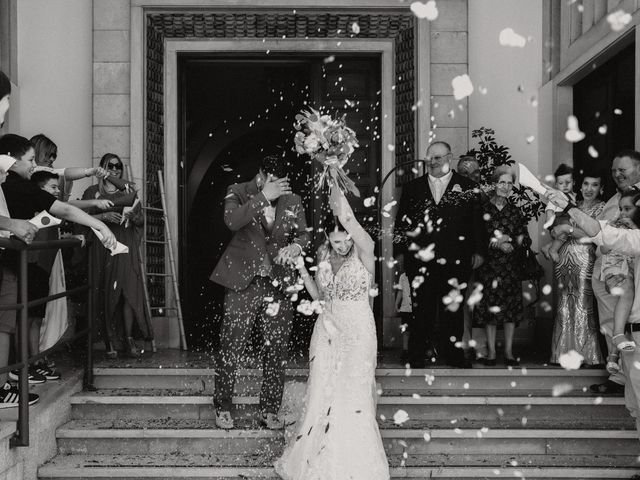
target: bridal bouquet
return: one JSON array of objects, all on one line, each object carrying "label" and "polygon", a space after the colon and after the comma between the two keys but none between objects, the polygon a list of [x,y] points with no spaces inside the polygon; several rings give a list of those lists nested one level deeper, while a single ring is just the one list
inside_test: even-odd
[{"label": "bridal bouquet", "polygon": [[294,138],[295,148],[298,154],[307,154],[314,160],[318,161],[323,167],[323,171],[316,189],[320,189],[327,183],[338,186],[344,193],[348,191],[359,197],[359,192],[354,182],[348,177],[343,168],[350,156],[358,146],[355,132],[350,128],[346,126],[345,116],[335,120],[330,116],[310,107],[310,111],[302,110],[296,117],[296,122],[294,126],[297,131]]}]

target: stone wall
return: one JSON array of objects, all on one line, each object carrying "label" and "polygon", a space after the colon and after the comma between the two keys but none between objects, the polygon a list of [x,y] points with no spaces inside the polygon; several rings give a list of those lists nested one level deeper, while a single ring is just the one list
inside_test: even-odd
[{"label": "stone wall", "polygon": [[5,409],[0,412],[0,480],[38,480],[37,469],[57,454],[57,446],[56,431],[60,426],[69,421],[71,412],[70,397],[82,390],[82,370],[71,371],[67,370],[62,381],[45,384],[35,390],[40,396],[40,402],[30,409],[30,445],[26,447],[9,448],[9,439],[16,430],[17,408]]},{"label": "stone wall", "polygon": [[93,0],[93,161],[96,166],[103,154],[110,152],[120,155],[125,164],[129,163],[130,151],[130,0]]},{"label": "stone wall", "polygon": [[[467,0],[450,0],[445,2],[438,2],[439,16],[430,26],[430,63],[431,107],[432,129],[436,139],[446,141],[451,144],[455,157],[464,154],[468,149],[468,125],[467,98],[459,102],[454,99],[451,84],[451,80],[456,76],[468,73],[468,13]],[[424,156],[425,152],[419,154]]]}]

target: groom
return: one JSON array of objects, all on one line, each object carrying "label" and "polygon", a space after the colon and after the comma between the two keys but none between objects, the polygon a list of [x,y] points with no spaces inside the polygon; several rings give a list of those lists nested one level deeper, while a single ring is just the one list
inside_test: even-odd
[{"label": "groom", "polygon": [[306,220],[300,197],[292,193],[287,176],[288,165],[284,159],[274,155],[263,158],[258,174],[251,181],[230,186],[225,200],[224,223],[235,233],[209,279],[225,287],[224,312],[221,336],[221,364],[216,383],[214,402],[216,413],[216,424],[219,428],[230,429],[234,426],[231,410],[236,373],[257,315],[261,317],[260,325],[265,343],[263,349],[263,381],[260,396],[261,423],[269,429],[283,428],[283,422],[277,415],[282,398],[285,376],[285,367],[288,342],[291,329],[293,309],[289,296],[296,281],[295,269],[291,267],[309,243],[310,239],[306,227]]},{"label": "groom", "polygon": [[[407,274],[414,287],[413,320],[410,326],[409,347],[409,362],[413,368],[424,368],[428,340],[436,349],[439,360],[456,367],[472,368],[469,360],[465,360],[464,351],[455,344],[462,341],[464,329],[463,304],[454,310],[451,306],[445,307],[445,302],[453,288],[454,279],[459,285],[468,283],[473,269],[478,268],[483,262],[488,243],[486,236],[479,191],[476,183],[455,172],[451,167],[452,151],[446,142],[438,141],[431,144],[427,151],[427,174],[404,185],[395,222],[395,231],[404,255]],[[460,294],[464,299],[465,289],[460,287]],[[434,257],[427,261],[431,250]]]}]

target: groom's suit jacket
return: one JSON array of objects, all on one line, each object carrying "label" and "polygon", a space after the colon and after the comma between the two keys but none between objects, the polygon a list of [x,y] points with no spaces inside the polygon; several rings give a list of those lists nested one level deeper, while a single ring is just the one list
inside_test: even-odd
[{"label": "groom's suit jacket", "polygon": [[[474,253],[485,257],[488,245],[484,220],[481,199],[477,184],[454,171],[440,202],[436,205],[426,174],[406,184],[403,188],[395,224],[396,237],[401,249],[405,252],[408,274],[417,275],[417,269],[423,266],[429,268],[431,263],[441,259],[445,261],[445,265],[455,266],[471,273],[471,258]],[[421,249],[433,243],[435,258],[426,264],[414,258],[415,251],[407,251],[408,247],[414,241]],[[406,236],[407,231],[414,231],[418,225],[422,225],[420,234],[416,236]],[[430,230],[424,223],[425,214],[428,214],[432,229]]]},{"label": "groom's suit jacket", "polygon": [[279,281],[281,285],[291,284],[295,282],[296,273],[295,269],[275,264],[273,260],[282,247],[296,242],[304,251],[310,242],[310,236],[307,230],[305,214],[300,197],[295,194],[281,196],[277,199],[275,221],[270,231],[265,227],[264,208],[271,204],[258,189],[255,178],[248,182],[231,185],[228,190],[225,202],[224,221],[226,225],[234,234],[222,257],[219,261],[210,277],[210,280],[232,290],[241,291],[248,287],[252,280],[260,271],[267,255],[271,265],[271,278]]}]

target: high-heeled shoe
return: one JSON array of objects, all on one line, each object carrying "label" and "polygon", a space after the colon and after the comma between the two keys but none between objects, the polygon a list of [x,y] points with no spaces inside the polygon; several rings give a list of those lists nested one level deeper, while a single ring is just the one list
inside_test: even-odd
[{"label": "high-heeled shoe", "polygon": [[141,353],[140,349],[137,346],[134,341],[133,337],[127,337],[127,347],[126,352],[128,356],[132,358],[136,358],[140,357]]}]

